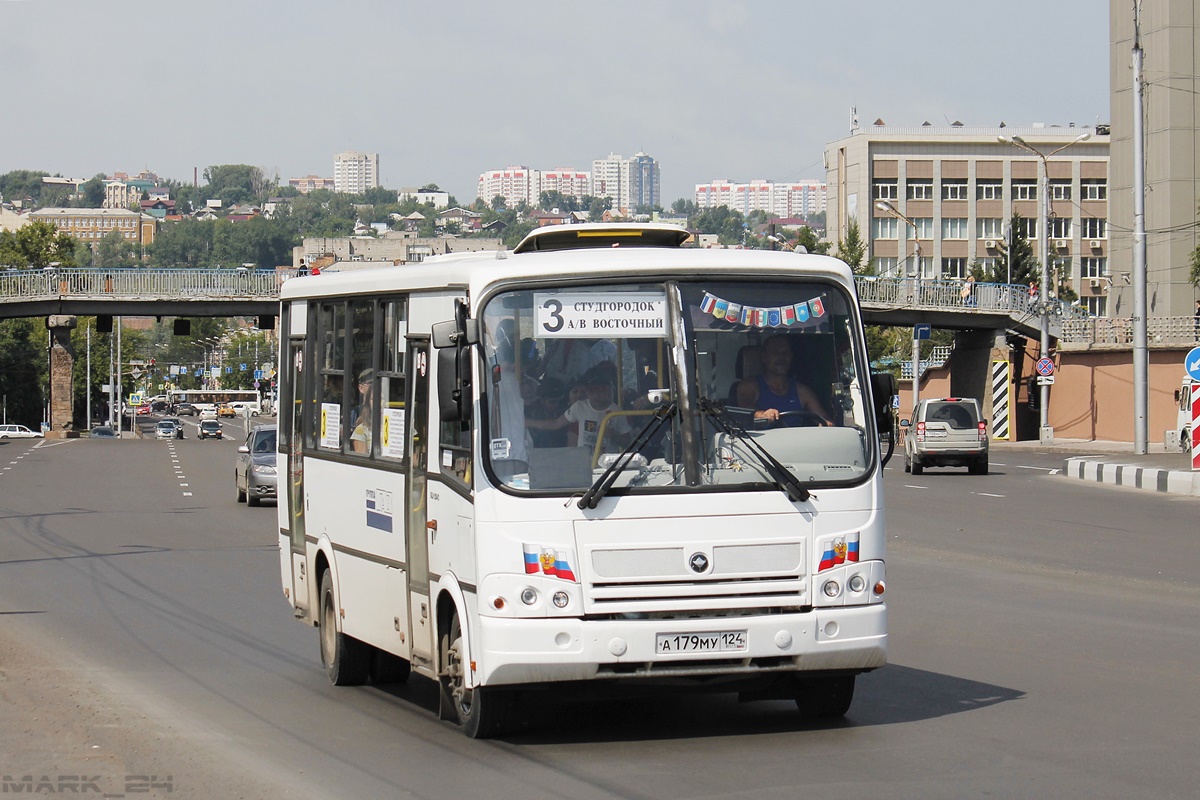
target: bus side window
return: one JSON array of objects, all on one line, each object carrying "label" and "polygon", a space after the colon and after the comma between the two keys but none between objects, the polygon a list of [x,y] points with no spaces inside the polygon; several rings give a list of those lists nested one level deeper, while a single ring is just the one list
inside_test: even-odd
[{"label": "bus side window", "polygon": [[314,416],[310,424],[313,438],[312,445],[321,450],[341,450],[342,430],[345,423],[346,395],[344,354],[345,350],[345,306],[341,302],[321,306],[318,323],[318,340],[322,345],[320,356],[321,377],[312,411]]},{"label": "bus side window", "polygon": [[386,300],[381,303],[380,326],[380,350],[377,362],[381,371],[377,383],[378,396],[380,403],[379,444],[375,451],[380,458],[402,462],[406,460],[406,420],[405,413],[406,391],[405,354],[407,329],[406,316],[407,303],[404,298]]},{"label": "bus side window", "polygon": [[471,426],[458,421],[441,422],[439,435],[440,449],[440,473],[449,480],[464,486],[470,491],[473,471],[473,461],[471,449]]}]

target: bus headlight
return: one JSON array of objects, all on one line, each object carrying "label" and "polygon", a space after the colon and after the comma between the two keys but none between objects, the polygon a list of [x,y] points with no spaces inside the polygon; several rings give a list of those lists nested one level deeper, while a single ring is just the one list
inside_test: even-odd
[{"label": "bus headlight", "polygon": [[823,586],[823,591],[826,596],[832,598],[837,596],[840,592],[841,588],[837,581],[833,580],[827,580]]},{"label": "bus headlight", "polygon": [[521,591],[520,598],[522,602],[529,606],[534,605],[538,599],[538,593],[531,587],[526,587]]},{"label": "bus headlight", "polygon": [[555,606],[560,609],[565,608],[569,602],[569,595],[564,591],[556,591],[552,596],[552,601]]},{"label": "bus headlight", "polygon": [[861,593],[866,587],[866,580],[861,574],[854,574],[848,581],[847,586],[848,590],[854,593]]}]

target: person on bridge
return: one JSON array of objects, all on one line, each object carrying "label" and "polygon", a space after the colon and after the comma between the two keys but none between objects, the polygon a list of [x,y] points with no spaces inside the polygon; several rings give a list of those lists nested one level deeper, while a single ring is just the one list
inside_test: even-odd
[{"label": "person on bridge", "polygon": [[977,304],[974,296],[975,280],[974,275],[969,275],[966,280],[960,293],[964,306],[973,307]]}]

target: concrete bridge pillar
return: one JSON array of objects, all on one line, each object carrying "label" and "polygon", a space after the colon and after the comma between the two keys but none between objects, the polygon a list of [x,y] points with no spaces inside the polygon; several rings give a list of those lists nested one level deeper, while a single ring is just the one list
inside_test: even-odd
[{"label": "concrete bridge pillar", "polygon": [[50,367],[49,386],[50,430],[46,434],[46,438],[64,438],[78,434],[72,430],[73,416],[73,384],[72,379],[74,356],[70,336],[77,323],[76,316],[54,315],[47,318],[50,343]]}]

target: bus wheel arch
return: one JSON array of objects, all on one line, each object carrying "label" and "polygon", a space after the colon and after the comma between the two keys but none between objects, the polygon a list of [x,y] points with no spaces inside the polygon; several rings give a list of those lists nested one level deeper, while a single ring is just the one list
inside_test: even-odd
[{"label": "bus wheel arch", "polygon": [[457,723],[465,735],[472,739],[489,738],[500,735],[509,724],[514,701],[511,693],[488,686],[472,685],[469,635],[460,606],[448,592],[443,592],[439,597],[437,608],[438,642],[439,718]]}]

